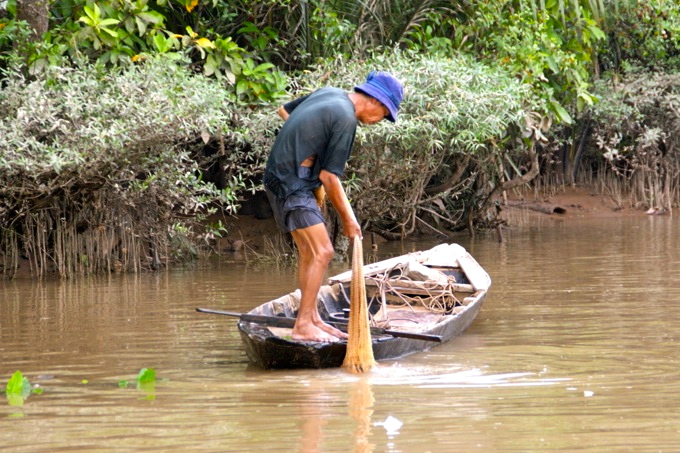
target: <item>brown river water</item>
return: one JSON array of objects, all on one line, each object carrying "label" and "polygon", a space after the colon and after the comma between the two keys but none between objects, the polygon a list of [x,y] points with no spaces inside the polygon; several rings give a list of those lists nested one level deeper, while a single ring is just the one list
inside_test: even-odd
[{"label": "brown river water", "polygon": [[[457,238],[492,276],[492,287],[479,316],[463,335],[431,350],[381,364],[368,375],[353,376],[339,369],[266,371],[248,365],[233,318],[196,313],[195,306],[243,312],[294,289],[294,269],[225,260],[153,274],[96,277],[76,281],[0,281],[0,388],[18,369],[41,394],[32,394],[19,406],[0,399],[0,450],[21,452],[90,451],[343,452],[590,451],[680,452],[680,218],[639,216],[634,218],[569,220],[568,224],[549,219],[506,231],[503,244],[492,234]],[[380,258],[435,246],[431,240],[381,245]],[[134,381],[143,367],[156,370],[156,386],[137,388]],[[349,263],[334,264],[329,274],[344,271]]]}]

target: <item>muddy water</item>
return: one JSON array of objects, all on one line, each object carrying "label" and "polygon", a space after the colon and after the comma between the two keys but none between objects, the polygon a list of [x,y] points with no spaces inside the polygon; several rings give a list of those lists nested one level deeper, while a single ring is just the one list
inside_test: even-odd
[{"label": "muddy water", "polygon": [[[456,451],[680,451],[680,246],[680,223],[677,218],[644,218],[569,222],[568,226],[552,220],[507,233],[503,245],[493,236],[459,240],[491,274],[493,287],[477,320],[464,335],[431,351],[384,363],[368,376],[356,377],[337,370],[264,371],[248,366],[233,319],[196,313],[195,306],[244,311],[295,288],[291,269],[223,262],[159,274],[92,278],[77,282],[0,282],[0,388],[19,369],[42,394],[32,394],[20,407],[0,399],[0,450],[35,452],[76,450],[93,451],[451,452]],[[432,246],[433,241],[382,246],[381,257]],[[154,368],[157,380],[153,388],[137,388],[134,381],[141,368]]]}]

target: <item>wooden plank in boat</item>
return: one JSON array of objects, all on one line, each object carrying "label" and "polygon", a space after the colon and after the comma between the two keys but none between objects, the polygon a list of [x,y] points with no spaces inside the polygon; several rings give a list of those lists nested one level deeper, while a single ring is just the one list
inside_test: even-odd
[{"label": "wooden plank in boat", "polygon": [[[472,284],[457,283],[453,283],[446,287],[436,285],[426,282],[418,282],[406,280],[399,280],[397,281],[391,281],[387,288],[399,292],[408,293],[412,290],[417,290],[422,291],[426,294],[428,290],[433,295],[439,295],[450,291],[472,293],[476,291]],[[367,288],[380,287],[372,280],[367,280],[366,283]],[[422,292],[418,294],[423,294]]]},{"label": "wooden plank in boat", "polygon": [[[396,267],[405,265],[411,259],[418,262],[425,261],[431,251],[416,252],[392,258],[382,261],[364,266],[364,275],[365,277],[383,273]],[[340,283],[346,283],[351,281],[352,270],[350,270],[329,278],[328,280],[329,284]]]},{"label": "wooden plank in boat", "polygon": [[401,308],[394,308],[389,311],[389,322],[390,328],[398,329],[401,331],[409,331],[413,332],[426,331],[446,317],[443,313],[436,313],[419,307],[407,308],[399,307]]},{"label": "wooden plank in boat", "polygon": [[466,249],[458,244],[453,243],[451,244],[442,244],[430,250],[430,252],[426,260],[423,261],[422,264],[433,267],[458,267],[457,262],[458,257],[467,254]]},{"label": "wooden plank in boat", "polygon": [[487,290],[491,284],[491,280],[489,276],[473,257],[466,252],[465,254],[458,257],[458,263],[472,285],[477,290]]},{"label": "wooden plank in boat", "polygon": [[267,326],[267,329],[271,331],[274,335],[280,338],[291,340],[292,338],[292,329],[290,328],[284,328],[269,326]]},{"label": "wooden plank in boat", "polygon": [[466,306],[478,300],[486,291],[487,290],[481,290],[477,291],[472,295],[464,298],[462,302],[463,305]]},{"label": "wooden plank in boat", "polygon": [[[458,267],[457,262],[457,257],[467,253],[463,247],[457,244],[441,244],[429,250],[415,252],[385,260],[364,266],[364,275],[367,276],[375,275],[405,264],[410,260],[433,267],[452,268]],[[328,279],[329,284],[351,282],[351,270],[332,277]]]}]

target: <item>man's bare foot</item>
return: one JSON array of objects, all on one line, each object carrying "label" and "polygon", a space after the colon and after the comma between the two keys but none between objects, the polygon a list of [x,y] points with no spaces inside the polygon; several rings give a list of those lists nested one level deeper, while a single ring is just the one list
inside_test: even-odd
[{"label": "man's bare foot", "polygon": [[332,326],[323,322],[324,321],[321,321],[315,324],[317,327],[330,334],[340,339],[347,339],[348,335],[347,334]]},{"label": "man's bare foot", "polygon": [[292,337],[294,340],[305,341],[310,341],[328,343],[339,341],[339,337],[325,331],[325,329],[320,328],[313,324],[305,324],[299,326],[297,322],[292,332]]},{"label": "man's bare foot", "polygon": [[329,342],[334,342],[339,340],[348,338],[347,334],[332,326],[324,322],[320,319],[307,322],[298,319],[292,331],[292,338],[296,340],[306,341]]}]

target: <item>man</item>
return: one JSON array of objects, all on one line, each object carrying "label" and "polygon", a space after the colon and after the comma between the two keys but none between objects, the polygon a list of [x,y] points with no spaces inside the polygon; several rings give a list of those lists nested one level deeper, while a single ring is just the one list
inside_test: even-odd
[{"label": "man", "polygon": [[403,94],[402,84],[388,72],[371,72],[364,84],[355,87],[351,94],[334,87],[322,88],[309,95],[294,100],[279,108],[278,113],[285,122],[277,136],[267,163],[264,178],[264,185],[278,225],[283,231],[291,233],[299,252],[298,277],[301,294],[300,306],[292,337],[297,340],[329,342],[347,338],[346,334],[322,321],[318,310],[317,299],[325,272],[334,252],[315,193],[324,190],[342,222],[344,235],[350,238],[362,235],[360,226],[350,205],[340,180],[353,145],[357,123],[375,124],[384,119],[395,122]]}]

